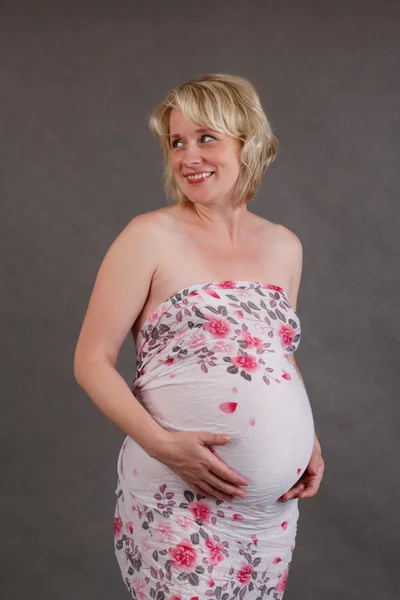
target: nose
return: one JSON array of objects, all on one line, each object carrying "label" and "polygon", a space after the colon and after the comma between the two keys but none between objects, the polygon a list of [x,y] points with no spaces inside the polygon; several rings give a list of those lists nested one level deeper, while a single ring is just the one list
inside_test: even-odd
[{"label": "nose", "polygon": [[200,154],[199,149],[196,144],[188,144],[185,149],[183,155],[182,160],[182,164],[189,167],[192,165],[199,164],[202,160]]}]

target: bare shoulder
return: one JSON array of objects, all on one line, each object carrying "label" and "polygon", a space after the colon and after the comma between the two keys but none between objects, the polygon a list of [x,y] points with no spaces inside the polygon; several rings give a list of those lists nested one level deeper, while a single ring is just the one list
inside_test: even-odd
[{"label": "bare shoulder", "polygon": [[170,213],[162,209],[155,210],[139,214],[131,219],[117,236],[109,249],[108,253],[119,254],[121,260],[129,261],[134,259],[133,253],[142,260],[158,255],[159,258],[162,254],[168,234],[172,228],[174,223],[174,219]]},{"label": "bare shoulder", "polygon": [[271,245],[279,257],[279,261],[287,276],[289,298],[293,307],[296,308],[298,294],[301,280],[303,260],[303,249],[302,244],[297,234],[284,225],[260,218],[260,223],[264,233],[267,246]]},{"label": "bare shoulder", "polygon": [[132,233],[147,235],[159,236],[172,221],[168,211],[162,208],[139,214],[132,218],[121,233],[134,234]]},{"label": "bare shoulder", "polygon": [[276,233],[278,242],[282,244],[286,249],[288,253],[293,253],[294,257],[298,256],[302,254],[302,244],[298,236],[291,230],[285,226],[281,224],[276,224]]},{"label": "bare shoulder", "polygon": [[286,248],[287,252],[301,253],[302,249],[302,245],[298,236],[290,229],[283,225],[266,219],[258,215],[253,214],[254,221],[264,234],[267,237],[274,243],[280,245],[282,250]]},{"label": "bare shoulder", "polygon": [[92,291],[75,352],[75,372],[78,377],[85,377],[87,362],[102,360],[108,360],[115,366],[121,345],[141,312],[146,301],[154,275],[162,258],[165,244],[164,232],[168,229],[168,218],[163,212],[157,210],[135,216],[124,228],[108,249],[100,266]]},{"label": "bare shoulder", "polygon": [[296,309],[302,273],[303,259],[303,251],[302,244],[298,236],[292,231],[283,225],[279,225],[277,232],[281,246],[281,255],[284,260],[285,265],[290,277],[290,282],[288,290],[289,296],[292,306]]}]

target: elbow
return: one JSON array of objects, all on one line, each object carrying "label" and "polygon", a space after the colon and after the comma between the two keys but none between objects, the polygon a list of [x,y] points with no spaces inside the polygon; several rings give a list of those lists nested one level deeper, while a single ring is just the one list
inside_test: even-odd
[{"label": "elbow", "polygon": [[78,346],[75,351],[73,363],[73,373],[76,381],[82,388],[84,378],[88,373],[94,361],[86,355],[84,356],[79,350]]},{"label": "elbow", "polygon": [[111,366],[115,366],[114,361],[110,360],[109,357],[90,354],[81,355],[77,349],[75,352],[73,364],[73,370],[74,376],[76,381],[80,387],[83,387],[85,381],[90,374],[94,368],[96,368],[101,365],[106,364]]},{"label": "elbow", "polygon": [[84,368],[83,362],[74,358],[73,371],[74,376],[76,381],[78,385],[82,387],[83,373],[88,370]]}]

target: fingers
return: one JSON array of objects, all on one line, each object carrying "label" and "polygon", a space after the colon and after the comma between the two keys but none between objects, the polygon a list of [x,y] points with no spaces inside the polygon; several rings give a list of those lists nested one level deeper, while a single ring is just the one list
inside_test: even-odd
[{"label": "fingers", "polygon": [[281,497],[280,499],[282,502],[287,501],[296,497],[303,491],[305,487],[305,483],[298,483],[282,496]]},{"label": "fingers", "polygon": [[198,484],[189,483],[190,488],[202,496],[207,497],[215,497],[215,498],[217,497],[208,492],[202,487]]},{"label": "fingers", "polygon": [[231,438],[230,434],[213,433],[203,432],[198,432],[197,435],[199,440],[204,444],[208,446],[217,445],[223,445],[227,443]]},{"label": "fingers", "polygon": [[215,487],[204,480],[201,480],[198,485],[205,491],[201,492],[205,495],[208,495],[217,499],[222,499],[227,501],[232,502],[234,498],[230,495]]},{"label": "fingers", "polygon": [[299,493],[299,498],[310,498],[314,496],[317,492],[319,488],[319,484],[316,482],[312,482],[303,490]]},{"label": "fingers", "polygon": [[224,462],[219,459],[213,454],[210,462],[209,471],[213,473],[223,480],[224,480],[232,484],[248,486],[248,482],[246,478],[229,468]]},{"label": "fingers", "polygon": [[222,493],[231,497],[236,496],[240,497],[244,499],[246,496],[245,492],[239,487],[232,485],[228,482],[220,478],[213,474],[214,473],[209,472],[207,476],[207,483],[212,486],[216,489],[218,493]]},{"label": "fingers", "polygon": [[249,485],[245,478],[229,468],[229,467],[212,453],[207,456],[207,471],[203,473],[201,479],[196,483],[209,494],[215,497],[229,501],[233,501],[234,497],[239,497],[244,499],[246,496],[245,491],[238,485]]},{"label": "fingers", "polygon": [[314,496],[318,491],[322,479],[324,468],[324,464],[322,463],[319,468],[316,476],[308,478],[307,484],[305,488],[299,495],[300,498],[309,498]]},{"label": "fingers", "polygon": [[322,458],[317,470],[316,475],[308,474],[308,467],[306,472],[302,476],[298,482],[287,492],[281,496],[280,501],[284,502],[285,501],[298,497],[299,498],[310,498],[314,496],[318,491],[323,476],[324,464]]}]

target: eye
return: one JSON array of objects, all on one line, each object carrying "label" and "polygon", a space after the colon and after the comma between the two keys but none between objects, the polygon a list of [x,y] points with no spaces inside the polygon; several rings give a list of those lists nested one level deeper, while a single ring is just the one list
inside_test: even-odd
[{"label": "eye", "polygon": [[201,139],[206,138],[211,138],[213,140],[217,139],[215,137],[208,134],[204,134],[201,138]]},{"label": "eye", "polygon": [[[215,141],[216,139],[215,137],[209,134],[203,134],[200,139],[202,142],[204,139],[205,138],[210,138],[210,139]],[[177,148],[180,147],[176,145],[179,143],[182,143],[180,139],[175,139],[171,144],[171,148]]]}]

